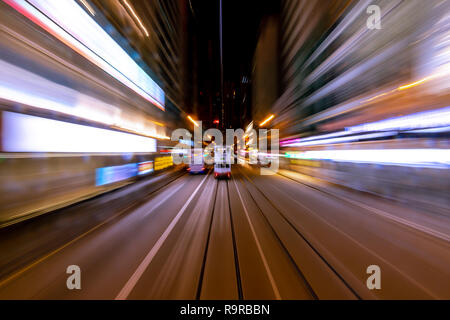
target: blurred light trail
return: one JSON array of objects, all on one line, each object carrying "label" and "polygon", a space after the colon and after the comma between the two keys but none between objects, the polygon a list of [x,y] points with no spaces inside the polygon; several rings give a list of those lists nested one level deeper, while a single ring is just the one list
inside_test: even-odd
[{"label": "blurred light trail", "polygon": [[147,100],[162,110],[164,110],[164,92],[113,39],[74,1],[70,0],[29,0],[28,2],[23,0],[5,0],[5,2],[47,31],[64,43]]},{"label": "blurred light trail", "polygon": [[437,76],[430,76],[425,78],[410,84],[399,87],[398,90],[401,91],[415,87],[420,85],[436,77]]},{"label": "blurred light trail", "polygon": [[394,136],[398,134],[398,132],[388,132],[376,133],[360,135],[345,137],[328,139],[315,141],[301,142],[297,142],[285,144],[282,146],[289,147],[293,147],[314,146],[319,145],[334,144],[346,142],[352,142],[361,140],[365,140],[381,138],[389,137]]},{"label": "blurred light trail", "polygon": [[417,129],[434,128],[448,126],[450,125],[450,107],[446,107],[441,109],[416,113],[409,115],[388,119],[366,124],[363,124],[347,128],[346,130],[354,133],[367,132],[391,130],[408,130]]},{"label": "blurred light trail", "polygon": [[88,4],[86,0],[80,0],[80,1],[85,8],[91,13],[91,15],[95,16],[95,10]]},{"label": "blurred light trail", "polygon": [[86,126],[54,120],[10,112],[3,112],[2,117],[2,125],[3,129],[2,142],[3,150],[7,152],[61,152],[122,153],[152,153],[156,152],[156,140],[151,138],[115,131]]},{"label": "blurred light trail", "polygon": [[129,133],[142,136],[146,136],[152,138],[154,138],[162,140],[170,140],[170,137],[169,137],[165,135],[161,135],[153,132],[151,133],[146,132],[141,130],[142,131],[135,130],[135,128],[133,127],[128,126],[124,125],[120,125],[118,126],[114,125],[110,127],[112,128],[111,129],[128,132]]},{"label": "blurred light trail", "polygon": [[142,30],[145,34],[148,38],[149,36],[149,35],[148,31],[143,24],[141,20],[135,12],[133,8],[128,2],[127,0],[123,0],[124,3],[133,16],[134,18],[138,23]]},{"label": "blurred light trail", "polygon": [[433,128],[429,129],[424,129],[407,131],[406,133],[426,134],[440,133],[449,132],[450,132],[450,126],[446,126],[446,127]]},{"label": "blurred light trail", "polygon": [[328,138],[340,137],[358,133],[388,131],[404,131],[408,130],[408,134],[411,130],[429,129],[425,130],[417,131],[417,133],[428,133],[447,132],[450,125],[450,107],[446,107],[437,110],[427,111],[416,113],[409,115],[387,119],[371,123],[363,124],[347,128],[343,131],[322,135],[305,138],[293,139],[286,140],[281,142],[281,146],[306,146],[326,144],[337,142],[357,141],[351,139],[362,136],[352,136],[347,138],[331,139],[325,140]]},{"label": "blurred light trail", "polygon": [[34,74],[24,69],[0,60],[0,94],[0,98],[6,100],[11,101],[31,107],[46,110],[57,112],[61,114],[71,116],[124,130],[158,139],[169,139],[167,136],[157,134],[156,130],[141,130],[138,126],[132,127],[128,124],[121,115],[121,110],[107,104],[102,101],[69,88],[63,87],[49,80]]},{"label": "blurred light trail", "polygon": [[142,176],[154,172],[154,162],[152,161],[148,161],[144,162],[138,163],[138,175]]},{"label": "blurred light trail", "polygon": [[426,167],[447,169],[450,165],[450,149],[380,149],[378,150],[327,150],[286,153],[287,158],[310,160],[329,160],[337,162],[366,163],[381,164],[403,166],[409,166]]},{"label": "blurred light trail", "polygon": [[247,133],[251,132],[251,131],[253,128],[253,120],[246,128],[245,133]]},{"label": "blurred light trail", "polygon": [[264,126],[265,125],[270,122],[270,121],[274,119],[274,117],[276,116],[272,115],[270,116],[261,123],[260,122],[260,127]]},{"label": "blurred light trail", "polygon": [[339,137],[344,136],[352,134],[351,133],[343,131],[339,132],[315,136],[305,138],[293,139],[285,140],[280,143],[284,146],[286,146],[295,143],[311,141],[320,140],[330,138]]},{"label": "blurred light trail", "polygon": [[188,119],[197,127],[199,127],[198,123],[190,116],[188,116]]},{"label": "blurred light trail", "polygon": [[439,79],[437,78],[443,77],[447,77],[449,73],[448,69],[442,68],[442,70],[422,79],[419,80],[412,83],[400,86],[394,89],[389,91],[383,92],[372,97],[364,100],[360,102],[363,104],[374,101],[378,99],[400,91],[402,91],[416,87],[421,85],[432,80]]}]

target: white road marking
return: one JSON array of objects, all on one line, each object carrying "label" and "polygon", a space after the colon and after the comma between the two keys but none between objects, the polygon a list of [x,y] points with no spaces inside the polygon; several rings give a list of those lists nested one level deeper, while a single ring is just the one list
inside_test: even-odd
[{"label": "white road marking", "polygon": [[265,269],[267,273],[273,290],[276,298],[277,300],[281,300],[281,296],[275,282],[274,278],[270,269],[266,258],[262,250],[262,249],[261,245],[257,236],[253,225],[250,219],[248,212],[246,208],[242,197],[235,180],[233,180],[234,183],[236,187],[237,192],[242,204],[248,222],[254,239],[257,246],[257,248],[262,259]]},{"label": "white road marking", "polygon": [[200,184],[192,194],[178,213],[164,232],[160,237],[144,259],[119,293],[114,300],[125,300],[129,295],[136,285],[139,280],[154,258],[176,225],[204,183],[209,176],[209,174],[207,174]]}]

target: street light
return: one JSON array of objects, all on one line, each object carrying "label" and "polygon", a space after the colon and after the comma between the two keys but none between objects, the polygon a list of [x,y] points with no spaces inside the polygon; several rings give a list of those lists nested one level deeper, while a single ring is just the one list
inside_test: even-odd
[{"label": "street light", "polygon": [[260,127],[262,127],[268,123],[272,120],[273,120],[275,116],[273,115],[270,116],[262,122],[260,123]]}]

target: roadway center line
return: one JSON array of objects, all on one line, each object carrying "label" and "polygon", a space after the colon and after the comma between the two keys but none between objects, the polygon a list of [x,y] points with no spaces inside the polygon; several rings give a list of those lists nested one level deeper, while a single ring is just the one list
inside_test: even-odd
[{"label": "roadway center line", "polygon": [[161,236],[160,237],[136,270],[116,297],[115,300],[125,300],[129,295],[136,285],[164,243],[186,210],[206,180],[209,176],[209,173],[208,173],[178,213]]},{"label": "roadway center line", "polygon": [[251,221],[247,210],[244,203],[243,199],[236,183],[236,180],[232,179],[236,187],[237,192],[241,202],[248,222],[254,239],[257,246],[257,248],[261,257],[270,282],[276,298],[277,300],[281,300],[281,296],[277,287],[273,276],[270,269],[266,258],[263,252],[261,245],[257,236],[253,225]]}]

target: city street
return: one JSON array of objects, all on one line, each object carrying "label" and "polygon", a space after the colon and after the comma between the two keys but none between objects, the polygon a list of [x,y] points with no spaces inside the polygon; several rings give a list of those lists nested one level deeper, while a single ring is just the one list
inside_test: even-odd
[{"label": "city street", "polygon": [[[0,299],[252,299],[444,299],[450,296],[450,285],[448,224],[428,225],[426,214],[386,200],[375,202],[373,196],[352,192],[333,186],[302,180],[300,174],[293,178],[282,175],[260,176],[258,169],[234,166],[231,180],[215,180],[210,171],[206,175],[189,176],[180,169],[152,178],[152,185],[145,181],[140,182],[140,189],[128,187],[57,212],[0,231],[2,277],[0,281]],[[371,265],[380,265],[382,277],[382,291],[368,291],[366,268]],[[81,270],[81,290],[69,291],[66,286],[68,265],[78,265]],[[405,214],[422,219],[422,225],[401,220]]]}]

